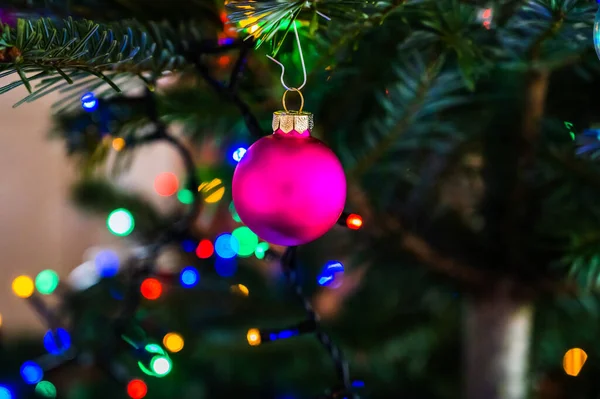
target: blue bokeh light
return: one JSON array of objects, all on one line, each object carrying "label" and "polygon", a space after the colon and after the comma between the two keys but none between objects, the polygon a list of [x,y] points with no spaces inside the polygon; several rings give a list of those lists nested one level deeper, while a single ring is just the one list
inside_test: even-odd
[{"label": "blue bokeh light", "polygon": [[120,259],[116,252],[109,250],[101,250],[95,257],[94,261],[96,269],[98,275],[104,278],[114,277],[118,272],[120,264]]},{"label": "blue bokeh light", "polygon": [[354,380],[352,383],[352,387],[357,388],[363,388],[365,385],[364,381],[358,380]]},{"label": "blue bokeh light", "polygon": [[81,97],[82,108],[88,112],[92,112],[98,108],[98,101],[95,97],[93,93],[90,92],[85,94]]},{"label": "blue bokeh light", "polygon": [[340,282],[341,275],[343,275],[344,267],[342,263],[337,261],[330,261],[324,266],[321,272],[317,278],[318,284],[322,286],[329,286],[333,284],[333,288],[337,288],[337,286]]},{"label": "blue bokeh light", "polygon": [[228,45],[232,44],[234,41],[234,39],[232,38],[227,37],[225,38],[220,38],[218,41],[219,46]]},{"label": "blue bokeh light", "polygon": [[181,244],[182,248],[185,252],[190,253],[194,252],[198,244],[198,243],[190,239],[185,239],[187,240],[183,240]]},{"label": "blue bokeh light", "polygon": [[45,348],[50,354],[55,355],[59,355],[67,350],[71,347],[71,338],[69,334],[65,329],[61,328],[57,328],[56,331],[50,330],[44,335],[43,343]]},{"label": "blue bokeh light", "polygon": [[239,162],[243,157],[247,151],[247,149],[243,147],[239,147],[233,152],[232,157],[235,162]]},{"label": "blue bokeh light", "polygon": [[0,399],[13,399],[13,396],[11,391],[8,387],[1,385],[0,386]]},{"label": "blue bokeh light", "polygon": [[215,261],[215,269],[218,275],[222,277],[230,277],[234,275],[237,270],[237,262],[236,258],[223,258],[217,257]]},{"label": "blue bokeh light", "polygon": [[216,238],[214,247],[216,252],[219,257],[226,259],[234,258],[237,254],[239,250],[239,243],[237,239],[230,234],[223,234]]},{"label": "blue bokeh light", "polygon": [[42,380],[43,376],[43,371],[41,367],[36,363],[32,361],[26,361],[21,367],[20,372],[23,379],[27,384],[36,384]]},{"label": "blue bokeh light", "polygon": [[194,268],[190,266],[183,269],[180,274],[180,280],[181,284],[185,287],[192,287],[198,284],[199,279],[199,275],[198,271]]},{"label": "blue bokeh light", "polygon": [[282,330],[276,333],[271,333],[269,334],[269,338],[272,342],[273,341],[280,339],[287,339],[292,337],[298,335],[298,330]]}]

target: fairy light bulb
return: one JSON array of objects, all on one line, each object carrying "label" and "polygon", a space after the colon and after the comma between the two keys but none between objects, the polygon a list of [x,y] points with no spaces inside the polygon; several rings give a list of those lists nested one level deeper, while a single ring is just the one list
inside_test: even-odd
[{"label": "fairy light bulb", "polygon": [[223,234],[218,236],[215,242],[214,247],[216,252],[218,256],[225,259],[229,259],[235,257],[238,253],[240,247],[239,242],[233,235],[229,234]]},{"label": "fairy light bulb", "polygon": [[269,244],[265,242],[262,242],[257,245],[257,246],[254,253],[257,259],[264,259],[265,255],[269,248]]},{"label": "fairy light bulb", "polygon": [[246,148],[242,147],[238,148],[233,152],[233,153],[232,157],[235,162],[239,162],[245,154],[247,150]]},{"label": "fairy light bulb", "polygon": [[13,292],[17,297],[24,298],[30,298],[34,291],[34,283],[32,279],[28,276],[23,275],[19,276],[13,280],[12,287]]},{"label": "fairy light bulb", "polygon": [[181,335],[172,332],[165,335],[163,339],[163,344],[167,350],[173,353],[179,352],[183,349],[184,345],[184,341]]},{"label": "fairy light bulb", "polygon": [[208,182],[204,182],[199,185],[198,190],[201,194],[203,198],[206,203],[215,203],[221,200],[225,192],[225,188],[221,179],[215,177],[212,181]]},{"label": "fairy light bulb", "polygon": [[140,287],[140,291],[143,297],[149,300],[156,300],[161,296],[162,292],[162,284],[157,279],[151,278],[146,278],[142,283]]},{"label": "fairy light bulb", "polygon": [[565,354],[563,358],[563,368],[566,374],[572,376],[578,376],[583,367],[586,362],[588,356],[584,350],[580,348],[573,348],[568,350]]},{"label": "fairy light bulb", "polygon": [[250,256],[254,253],[259,242],[258,236],[254,233],[246,226],[242,226],[237,228],[232,232],[232,236],[237,240],[238,246],[237,255],[241,257],[246,257]]},{"label": "fairy light bulb", "polygon": [[184,287],[189,288],[196,286],[198,284],[200,277],[198,271],[193,267],[190,266],[183,269],[180,274],[180,282]]},{"label": "fairy light bulb", "polygon": [[249,296],[249,290],[245,285],[241,284],[235,284],[237,285],[232,285],[230,288],[231,292],[235,293],[240,294],[243,296]]},{"label": "fairy light bulb", "polygon": [[257,328],[253,328],[248,330],[247,335],[247,340],[250,346],[257,346],[261,344],[261,339],[260,332]]},{"label": "fairy light bulb", "polygon": [[165,376],[171,372],[172,366],[170,359],[162,356],[155,356],[151,361],[150,366],[153,372],[159,377]]},{"label": "fairy light bulb", "polygon": [[93,93],[90,92],[85,94],[81,97],[81,104],[83,109],[88,112],[92,112],[98,108],[98,101]]},{"label": "fairy light bulb", "polygon": [[158,175],[155,179],[154,184],[154,188],[157,193],[161,196],[171,196],[175,194],[178,190],[179,184],[177,176],[173,173],[165,172]]},{"label": "fairy light bulb", "polygon": [[106,278],[114,277],[118,272],[120,264],[120,260],[118,254],[111,250],[101,250],[95,255],[94,259],[94,263],[98,276]]},{"label": "fairy light bulb", "polygon": [[43,371],[41,367],[36,363],[32,361],[26,361],[21,367],[20,372],[23,379],[26,383],[31,385],[36,384],[43,379]]},{"label": "fairy light bulb", "polygon": [[145,397],[148,391],[147,386],[144,381],[138,379],[134,379],[129,382],[127,386],[127,392],[128,396],[132,399],[141,399]]},{"label": "fairy light bulb", "polygon": [[36,385],[35,390],[36,394],[42,397],[47,398],[56,398],[57,394],[57,391],[55,385],[48,381],[41,381]]},{"label": "fairy light bulb", "polygon": [[177,198],[181,203],[185,204],[189,204],[193,203],[194,199],[194,195],[190,190],[186,189],[181,189],[177,194]]},{"label": "fairy light bulb", "polygon": [[58,274],[54,271],[49,269],[40,272],[36,277],[35,282],[35,286],[38,292],[43,295],[50,295],[55,291],[58,286],[59,282],[59,278]]},{"label": "fairy light bulb", "polygon": [[0,386],[0,399],[12,399],[14,398],[12,393],[10,389],[8,387],[1,385]]},{"label": "fairy light bulb", "polygon": [[135,224],[134,219],[131,213],[127,210],[123,208],[120,208],[115,210],[110,213],[107,219],[107,227],[111,233],[117,236],[126,236],[130,234],[134,229]]},{"label": "fairy light bulb", "polygon": [[200,241],[196,249],[196,255],[201,259],[207,259],[211,257],[213,255],[214,251],[214,247],[211,241],[206,239]]},{"label": "fairy light bulb", "polygon": [[122,150],[125,148],[126,144],[125,140],[123,138],[117,137],[112,140],[112,146],[114,150],[118,152]]},{"label": "fairy light bulb", "polygon": [[357,230],[361,228],[363,224],[363,221],[361,216],[356,214],[351,214],[346,218],[346,223],[347,227],[353,230]]},{"label": "fairy light bulb", "polygon": [[45,348],[50,354],[55,355],[59,355],[63,353],[68,350],[71,346],[71,338],[69,333],[65,329],[61,328],[57,328],[56,330],[50,330],[44,335],[43,342]]}]

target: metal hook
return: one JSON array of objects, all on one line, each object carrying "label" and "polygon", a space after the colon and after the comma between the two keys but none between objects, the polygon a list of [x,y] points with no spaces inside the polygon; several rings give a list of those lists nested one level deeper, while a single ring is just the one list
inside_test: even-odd
[{"label": "metal hook", "polygon": [[301,63],[304,79],[302,84],[297,88],[291,89],[293,88],[288,87],[284,81],[285,70],[285,66],[281,63],[272,57],[267,55],[268,58],[280,66],[282,70],[281,76],[280,80],[284,88],[289,91],[291,90],[298,91],[302,89],[306,85],[307,79],[307,73],[300,41],[299,35],[296,26],[295,21],[291,23],[293,23],[293,27],[299,51]]}]

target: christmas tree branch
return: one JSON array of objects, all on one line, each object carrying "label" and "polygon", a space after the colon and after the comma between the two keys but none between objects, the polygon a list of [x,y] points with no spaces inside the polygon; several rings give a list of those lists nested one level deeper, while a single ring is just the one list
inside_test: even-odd
[{"label": "christmas tree branch", "polygon": [[[95,23],[91,21],[74,21],[70,18],[58,24],[48,19],[42,18],[34,22],[20,19],[15,29],[3,24],[0,34],[0,78],[17,73],[21,79],[1,88],[0,94],[21,86],[25,85],[30,93],[28,100],[36,99],[60,87],[61,82],[71,85],[90,76],[96,76],[117,91],[121,90],[113,81],[115,75],[122,74],[138,75],[149,73],[158,76],[164,72],[179,70],[186,66],[185,58],[181,54],[182,40],[200,40],[199,34],[192,25],[182,26],[176,35],[169,25],[149,23],[149,29],[134,21],[107,25]],[[33,92],[32,81],[40,81],[39,87]]]},{"label": "christmas tree branch", "polygon": [[241,49],[237,60],[231,72],[228,84],[224,84],[215,79],[211,74],[209,70],[196,53],[188,53],[188,58],[194,62],[196,70],[206,83],[214,89],[220,96],[229,101],[238,108],[241,114],[250,134],[255,138],[259,138],[264,135],[257,118],[252,112],[249,106],[241,97],[238,88],[238,84],[249,53],[251,42],[244,42],[240,41]]},{"label": "christmas tree branch", "polygon": [[373,26],[380,24],[388,15],[404,3],[404,0],[394,0],[390,2],[381,2],[334,0],[323,0],[316,2],[309,2],[297,0],[287,1],[266,0],[262,1],[233,0],[226,3],[230,11],[229,17],[232,22],[239,23],[242,29],[246,28],[251,24],[258,27],[252,34],[256,41],[257,46],[270,41],[274,41],[273,54],[278,52],[291,26],[297,20],[302,20],[308,22],[312,32],[316,31],[320,20],[333,20],[344,28],[354,31],[357,26],[361,29],[369,29]]},{"label": "christmas tree branch", "polygon": [[436,250],[423,238],[415,234],[405,231],[402,235],[400,244],[404,250],[411,254],[422,263],[434,271],[441,274],[461,282],[472,287],[482,287],[490,281],[491,276],[484,271],[461,263],[449,257],[442,255]]},{"label": "christmas tree branch", "polygon": [[[363,175],[369,169],[389,151],[390,147],[397,143],[399,139],[412,125],[416,116],[429,101],[428,94],[432,87],[437,83],[436,80],[441,67],[444,61],[444,57],[437,57],[434,61],[430,62],[421,72],[419,76],[414,79],[408,80],[405,74],[397,84],[397,87],[402,87],[396,91],[405,97],[397,100],[403,104],[401,117],[385,135],[383,139],[378,141],[358,162],[348,174],[355,177]],[[387,102],[391,105],[393,100],[383,99],[382,101]],[[420,60],[414,63],[418,64]]]}]

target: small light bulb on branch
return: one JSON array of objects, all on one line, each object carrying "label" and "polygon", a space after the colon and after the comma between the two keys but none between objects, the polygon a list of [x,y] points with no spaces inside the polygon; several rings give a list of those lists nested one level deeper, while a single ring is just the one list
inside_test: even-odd
[{"label": "small light bulb on branch", "polygon": [[261,344],[261,335],[259,330],[255,328],[251,328],[253,329],[248,330],[247,336],[247,340],[250,346],[257,346]]},{"label": "small light bulb on branch", "polygon": [[316,327],[315,321],[311,320],[307,320],[297,325],[281,329],[260,330],[255,328],[249,330],[247,336],[248,343],[252,346],[257,346],[263,343],[271,342],[282,339],[286,339],[303,334],[314,332]]},{"label": "small light bulb on branch", "polygon": [[361,216],[357,214],[343,212],[337,222],[338,225],[345,226],[350,229],[357,230],[361,228],[363,224],[363,221]]}]

